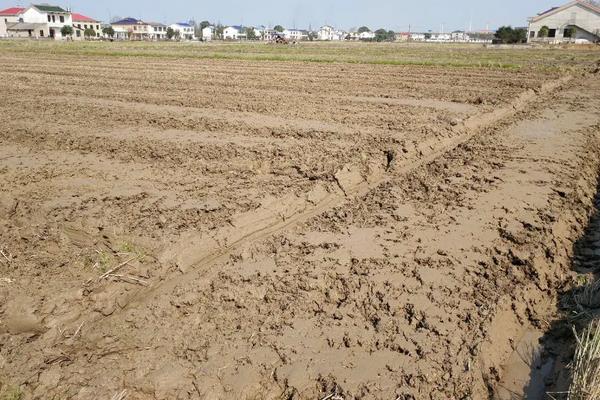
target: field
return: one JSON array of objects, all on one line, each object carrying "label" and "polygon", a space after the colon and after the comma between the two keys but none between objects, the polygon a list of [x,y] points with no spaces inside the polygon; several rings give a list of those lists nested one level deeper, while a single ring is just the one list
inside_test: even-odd
[{"label": "field", "polygon": [[522,362],[522,349],[560,329],[559,303],[580,277],[571,269],[575,242],[583,237],[594,208],[600,153],[600,52],[597,48],[487,49],[482,47],[385,44],[307,44],[283,47],[258,44],[65,43],[0,41],[0,395],[28,399],[389,399],[511,398],[511,392],[562,391],[567,384],[564,353],[544,347],[545,374],[540,385]]}]

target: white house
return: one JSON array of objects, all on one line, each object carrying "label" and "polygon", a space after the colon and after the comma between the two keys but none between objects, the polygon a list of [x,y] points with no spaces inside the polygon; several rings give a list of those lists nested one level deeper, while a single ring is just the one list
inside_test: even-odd
[{"label": "white house", "polygon": [[414,41],[425,41],[426,39],[426,35],[423,33],[410,33],[410,39]]},{"label": "white house", "polygon": [[341,31],[336,30],[332,26],[324,25],[326,26],[322,26],[318,32],[318,40],[325,41],[336,41],[343,40],[345,37],[345,33]]},{"label": "white house", "polygon": [[241,26],[229,26],[224,29],[223,34],[223,39],[228,40],[239,40],[244,39],[246,38],[245,29]]},{"label": "white house", "polygon": [[18,16],[18,22],[6,27],[8,36],[25,36],[43,38],[62,39],[61,29],[65,26],[71,26],[73,25],[71,12],[60,7],[46,4],[32,5],[21,12]]},{"label": "white house", "polygon": [[125,40],[149,40],[152,38],[153,28],[148,23],[129,17],[112,23],[110,23],[115,32],[115,38]]},{"label": "white house", "polygon": [[204,28],[203,28],[201,32],[202,32],[202,40],[206,41],[210,41],[214,39],[215,29],[215,27],[213,26],[208,26]]},{"label": "white house", "polygon": [[366,31],[364,32],[360,32],[362,33],[358,34],[358,39],[361,40],[371,40],[375,39],[376,36],[374,32]]},{"label": "white house", "polygon": [[167,26],[161,23],[157,22],[149,22],[147,23],[150,28],[150,39],[155,40],[163,40],[167,39]]},{"label": "white house", "polygon": [[78,38],[83,38],[84,36],[85,30],[90,29],[94,31],[94,37],[99,38],[103,36],[102,27],[101,22],[87,16],[77,13],[71,13],[73,25],[74,33],[73,37]]},{"label": "white house", "polygon": [[19,18],[21,13],[25,10],[25,8],[18,7],[14,7],[6,9],[0,11],[0,37],[8,37],[7,26],[15,24],[19,22]]},{"label": "white house", "polygon": [[[555,7],[541,13],[536,16],[529,19],[529,25],[528,42],[544,41],[551,42],[576,41],[577,42],[596,42],[600,41],[600,7],[594,5],[586,1],[580,0],[576,0],[559,7]],[[548,33],[547,37],[540,37],[540,31],[543,27],[548,27]]]},{"label": "white house", "polygon": [[286,40],[293,41],[297,41],[308,40],[308,32],[304,30],[292,29],[285,29],[283,32],[283,36],[284,36]]},{"label": "white house", "polygon": [[191,24],[183,22],[182,22],[170,25],[170,28],[174,30],[172,31],[179,32],[180,39],[189,40],[193,40],[195,37],[195,28]]}]

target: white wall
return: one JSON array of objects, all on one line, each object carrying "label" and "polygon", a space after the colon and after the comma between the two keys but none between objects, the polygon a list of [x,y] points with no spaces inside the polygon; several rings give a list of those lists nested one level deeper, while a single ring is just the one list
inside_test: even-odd
[{"label": "white wall", "polygon": [[0,16],[0,37],[4,37],[8,36],[7,29],[6,31],[7,25],[10,25],[19,21],[19,16]]},{"label": "white wall", "polygon": [[228,27],[224,29],[223,36],[224,39],[230,39],[237,40],[240,33],[238,30],[232,27]]},{"label": "white wall", "polygon": [[[590,32],[600,34],[600,14],[594,12],[578,4],[534,22],[530,22],[528,37],[529,40],[538,38],[539,31],[544,25],[551,29],[556,29],[556,35],[555,39],[560,40],[564,39],[564,29],[571,25],[575,25],[584,29]],[[587,36],[584,32],[578,32],[577,38],[583,38]],[[535,37],[531,38],[531,31],[534,31]]]}]

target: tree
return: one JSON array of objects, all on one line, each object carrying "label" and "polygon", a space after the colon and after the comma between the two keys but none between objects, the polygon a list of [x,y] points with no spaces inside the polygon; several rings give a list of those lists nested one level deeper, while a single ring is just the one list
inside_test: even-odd
[{"label": "tree", "polygon": [[88,28],[84,30],[84,37],[88,39],[94,37],[96,37],[96,33],[94,29],[92,28]]},{"label": "tree", "polygon": [[384,29],[379,29],[374,32],[375,34],[375,41],[379,42],[386,41],[394,41],[396,37],[395,32],[390,30],[388,32]]},{"label": "tree", "polygon": [[107,36],[112,38],[113,37],[115,33],[114,29],[110,26],[103,28],[102,32]]},{"label": "tree", "polygon": [[248,27],[244,30],[246,31],[246,36],[248,40],[256,40],[257,38],[256,32],[254,28],[252,27]]},{"label": "tree", "polygon": [[282,33],[285,29],[284,27],[280,25],[276,25],[273,29],[278,32]]},{"label": "tree", "polygon": [[222,39],[223,39],[224,31],[225,27],[220,23],[218,23],[215,28],[215,34],[217,38]]},{"label": "tree", "polygon": [[548,37],[549,33],[549,28],[546,26],[542,26],[539,31],[538,33],[538,37],[543,38],[544,38]]},{"label": "tree", "polygon": [[317,39],[318,37],[317,33],[313,31],[309,31],[308,34],[308,39],[309,41],[313,41]]},{"label": "tree", "polygon": [[175,36],[176,32],[170,26],[167,30],[166,35],[169,40],[172,40]]},{"label": "tree", "polygon": [[359,28],[357,32],[360,34],[360,33],[369,32],[370,32],[370,29],[368,27],[364,26],[363,26]]},{"label": "tree", "polygon": [[571,26],[567,28],[566,28],[564,32],[564,37],[569,38],[576,38],[577,33],[577,29],[575,26]]},{"label": "tree", "polygon": [[527,30],[520,28],[513,29],[511,26],[503,26],[498,29],[494,35],[496,39],[496,41],[505,44],[510,44],[523,43],[527,41]]},{"label": "tree", "polygon": [[517,28],[513,30],[512,43],[526,43],[527,41],[527,29],[523,28]]},{"label": "tree", "polygon": [[66,37],[68,36],[72,36],[74,31],[73,30],[72,26],[68,25],[66,25],[61,28],[61,35]]}]

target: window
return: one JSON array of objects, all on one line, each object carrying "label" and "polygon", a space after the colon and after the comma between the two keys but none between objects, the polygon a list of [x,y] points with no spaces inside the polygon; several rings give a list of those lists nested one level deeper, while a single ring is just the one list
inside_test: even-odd
[{"label": "window", "polygon": [[549,32],[548,37],[551,38],[555,38],[556,36],[556,29],[549,29]]},{"label": "window", "polygon": [[535,38],[535,31],[530,31],[530,33],[529,37],[531,38]]},{"label": "window", "polygon": [[80,30],[76,30],[76,37],[80,37],[81,35],[81,31]]},{"label": "window", "polygon": [[98,25],[96,25],[96,30],[100,30],[100,26]]},{"label": "window", "polygon": [[51,22],[51,16],[49,15],[46,17],[48,18],[48,22]]},{"label": "window", "polygon": [[87,29],[88,28],[87,24],[84,24],[84,29]]},{"label": "window", "polygon": [[44,31],[42,30],[40,30],[40,37],[44,37]]},{"label": "window", "polygon": [[56,22],[55,15],[52,15],[52,22]]},{"label": "window", "polygon": [[61,15],[59,18],[60,18],[60,22],[63,23],[64,23],[65,19],[64,21],[64,16]]}]

